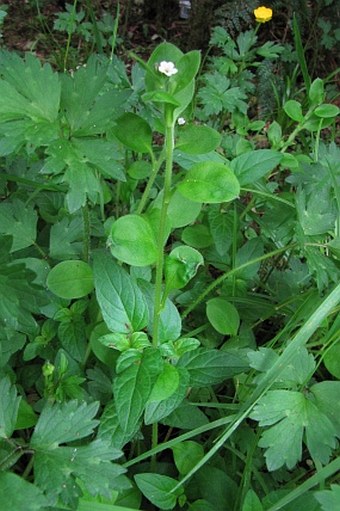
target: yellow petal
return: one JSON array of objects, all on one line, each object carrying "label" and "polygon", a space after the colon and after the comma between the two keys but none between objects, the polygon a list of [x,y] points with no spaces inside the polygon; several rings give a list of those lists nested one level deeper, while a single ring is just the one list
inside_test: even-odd
[{"label": "yellow petal", "polygon": [[264,23],[271,20],[273,12],[272,9],[262,6],[260,7],[259,7],[253,11],[256,21],[260,23]]}]

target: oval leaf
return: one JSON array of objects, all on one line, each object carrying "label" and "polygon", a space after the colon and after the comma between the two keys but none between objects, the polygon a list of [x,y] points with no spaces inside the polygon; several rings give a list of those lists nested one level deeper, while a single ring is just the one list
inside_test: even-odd
[{"label": "oval leaf", "polygon": [[213,298],[207,302],[206,313],[209,321],[215,329],[220,333],[226,335],[236,335],[239,327],[240,321],[239,315],[237,310],[234,305],[230,303],[226,300],[222,298]]},{"label": "oval leaf", "polygon": [[111,234],[111,252],[117,259],[134,266],[147,266],[155,263],[157,256],[157,246],[154,234],[152,228],[147,220],[141,216],[133,214],[127,215],[120,218],[113,224]]},{"label": "oval leaf", "polygon": [[211,162],[201,162],[192,166],[186,175],[185,179],[178,184],[178,189],[183,196],[194,202],[207,203],[219,203],[231,201],[239,196],[240,190],[239,182],[231,170],[223,164]]},{"label": "oval leaf", "polygon": [[182,128],[179,133],[179,137],[176,144],[176,147],[183,152],[190,154],[201,154],[208,153],[216,149],[220,143],[221,139],[221,135],[215,130],[207,126],[188,125]]},{"label": "oval leaf", "polygon": [[85,262],[78,260],[71,260],[67,261],[64,261],[56,265],[49,273],[47,279],[47,286],[50,291],[59,297],[67,299],[74,299],[83,297],[90,293],[94,289],[93,278],[93,273],[91,267]]},{"label": "oval leaf", "polygon": [[134,151],[141,153],[149,153],[152,149],[152,131],[148,123],[143,119],[137,115],[132,113],[126,113],[116,120],[117,125],[115,129],[115,135],[119,141]]}]

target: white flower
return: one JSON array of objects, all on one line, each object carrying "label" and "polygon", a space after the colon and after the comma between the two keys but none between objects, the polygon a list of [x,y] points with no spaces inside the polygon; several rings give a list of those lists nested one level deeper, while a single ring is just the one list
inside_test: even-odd
[{"label": "white flower", "polygon": [[159,72],[164,74],[169,77],[177,73],[178,71],[173,62],[172,62],[163,61],[159,64],[158,69]]},{"label": "white flower", "polygon": [[177,121],[178,125],[182,126],[183,125],[187,122],[186,121],[183,117],[179,117]]}]

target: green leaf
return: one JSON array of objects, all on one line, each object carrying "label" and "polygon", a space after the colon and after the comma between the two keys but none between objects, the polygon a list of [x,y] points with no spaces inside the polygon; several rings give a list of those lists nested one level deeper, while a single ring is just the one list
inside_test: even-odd
[{"label": "green leaf", "polygon": [[339,115],[340,110],[336,105],[332,104],[323,104],[319,106],[314,110],[314,114],[318,117],[323,118],[331,118],[335,117]]},{"label": "green leaf", "polygon": [[340,341],[338,341],[338,342],[334,344],[327,350],[323,359],[323,361],[327,369],[331,375],[340,380]]},{"label": "green leaf", "polygon": [[226,166],[222,164],[211,162],[204,162],[193,165],[184,178],[178,185],[178,189],[183,196],[194,202],[207,203],[218,203],[231,201],[239,196],[240,188],[238,181],[231,170]]},{"label": "green leaf", "polygon": [[320,78],[316,78],[311,84],[308,95],[309,96],[309,100],[311,105],[320,105],[324,99],[325,94],[324,89],[324,83],[322,79]]},{"label": "green leaf", "polygon": [[13,236],[12,252],[28,247],[34,244],[37,236],[37,230],[36,232],[38,218],[37,213],[31,205],[26,205],[21,201],[15,198],[8,202],[4,201],[0,203],[0,233]]},{"label": "green leaf", "polygon": [[302,452],[302,440],[305,431],[306,437],[306,443],[312,457],[322,463],[328,463],[332,448],[336,446],[336,430],[330,419],[320,410],[317,403],[305,397],[303,393],[285,390],[272,390],[262,397],[249,417],[258,421],[260,426],[272,426],[262,434],[259,445],[267,449],[265,454],[267,466],[270,471],[276,470],[285,464],[291,470],[301,458]]},{"label": "green leaf", "polygon": [[176,66],[178,71],[173,80],[174,84],[174,91],[176,94],[186,88],[194,79],[199,69],[201,57],[199,50],[194,50],[185,54],[176,62]]},{"label": "green leaf", "polygon": [[219,255],[223,256],[227,253],[232,243],[233,237],[233,219],[231,214],[226,212],[218,206],[214,206],[209,208],[208,214],[208,218],[210,230],[217,251]]},{"label": "green leaf", "polygon": [[190,375],[190,385],[194,387],[203,387],[220,383],[226,379],[231,377],[244,371],[248,368],[248,364],[243,356],[236,351],[221,351],[213,349],[199,348],[197,350],[185,353],[180,359],[178,363],[178,367],[185,367]]},{"label": "green leaf", "polygon": [[150,396],[145,408],[145,413],[144,420],[145,424],[152,424],[158,422],[167,417],[179,407],[184,399],[186,395],[188,389],[189,383],[189,374],[184,368],[176,366],[176,370],[179,377],[179,381],[178,386],[176,390],[172,395],[167,398],[162,400],[152,401]]},{"label": "green leaf", "polygon": [[242,511],[263,511],[263,507],[259,498],[255,492],[251,489],[249,489],[244,500],[243,504]]},{"label": "green leaf", "polygon": [[215,150],[219,146],[221,139],[221,135],[215,130],[207,126],[197,125],[187,125],[179,129],[179,135],[176,144],[176,148],[181,151],[190,154],[201,154],[208,153]]},{"label": "green leaf", "polygon": [[33,119],[40,118],[53,122],[57,117],[59,109],[60,95],[61,88],[58,74],[53,71],[50,65],[46,64],[42,65],[39,59],[32,54],[28,53],[24,59],[20,58],[17,54],[1,51],[0,72],[4,79],[0,81],[0,120],[29,116]]},{"label": "green leaf", "polygon": [[15,426],[15,430],[18,430],[30,428],[36,424],[37,420],[37,416],[34,411],[31,405],[29,405],[27,401],[21,398],[19,405],[18,413],[16,422]]},{"label": "green leaf", "polygon": [[273,170],[280,162],[282,158],[282,154],[276,151],[268,149],[258,149],[260,150],[249,151],[235,158],[230,165],[241,186],[244,186],[255,182]]},{"label": "green leaf", "polygon": [[67,299],[81,298],[89,294],[94,289],[93,278],[93,273],[91,267],[83,261],[77,260],[62,261],[54,267],[49,273],[47,279],[47,285],[50,291],[51,291],[57,296]]},{"label": "green leaf", "polygon": [[[23,263],[18,264],[14,261],[11,261],[10,251],[12,243],[11,238],[2,236],[0,239],[0,290],[1,297],[0,304],[0,319],[4,326],[17,332],[36,334],[37,325],[31,313],[40,313],[40,305],[45,304],[47,299],[33,284],[36,275],[32,271],[27,269]],[[12,336],[9,329],[4,337],[9,340]],[[17,341],[13,340],[14,344]]]},{"label": "green leaf", "polygon": [[169,363],[165,363],[162,370],[158,376],[149,397],[149,401],[161,401],[166,399],[173,395],[177,390],[179,386],[180,378],[177,368]]},{"label": "green leaf", "polygon": [[50,233],[50,257],[59,260],[76,258],[82,254],[83,244],[82,242],[84,233],[82,217],[79,215],[72,218],[65,217],[51,226]]},{"label": "green leaf", "polygon": [[[171,300],[167,299],[163,308],[160,314],[159,337],[159,342],[164,343],[168,341],[174,341],[179,338],[182,326],[180,315],[176,307]],[[148,308],[149,312],[148,332],[152,337],[153,327],[153,322],[152,320],[154,312],[154,286],[148,282],[140,280],[139,283],[139,287],[143,293],[144,297],[144,302]]]},{"label": "green leaf", "polygon": [[125,435],[129,435],[135,431],[136,427],[139,422],[150,395],[157,376],[162,369],[162,360],[158,351],[150,348],[142,353],[139,363],[131,365],[117,376],[114,381],[113,389],[117,414],[120,425]]},{"label": "green leaf", "polygon": [[148,310],[142,293],[138,287],[135,281],[122,267],[118,265],[110,255],[103,251],[94,252],[94,274],[96,294],[103,318],[108,327],[112,332],[129,333],[142,330],[146,325],[148,321]]},{"label": "green leaf", "polygon": [[322,511],[340,511],[340,485],[336,484],[331,484],[330,490],[325,490],[314,493],[314,496],[321,505]]},{"label": "green leaf", "polygon": [[75,447],[61,447],[51,450],[37,449],[34,460],[35,484],[44,490],[52,505],[56,505],[58,496],[63,503],[68,504],[73,503],[73,507],[77,507],[78,498],[82,493],[80,485],[88,490],[91,495],[102,495],[109,498],[114,488],[127,488],[130,484],[119,476],[126,470],[120,466],[110,461],[120,456],[121,452],[114,449],[109,444],[98,439],[89,444]]},{"label": "green leaf", "polygon": [[183,231],[181,237],[183,242],[192,247],[199,249],[208,247],[212,244],[213,240],[209,229],[207,225],[201,224],[197,224],[195,225],[186,227]]},{"label": "green leaf", "polygon": [[[146,91],[160,90],[164,89],[165,81],[170,79],[159,72],[158,67],[162,61],[173,62],[177,68],[177,62],[182,58],[183,54],[180,49],[176,46],[170,43],[165,42],[158,45],[152,53],[147,63],[147,70],[145,78]],[[173,80],[174,76],[169,78]]]},{"label": "green leaf", "polygon": [[176,246],[170,253],[165,262],[165,272],[166,288],[168,292],[174,289],[179,289],[185,286],[195,275],[200,265],[203,265],[204,261],[202,255],[194,248],[186,246]]},{"label": "green leaf", "polygon": [[286,114],[293,120],[297,122],[301,122],[305,119],[304,118],[302,111],[302,107],[300,103],[298,101],[294,100],[289,100],[284,104],[283,108]]},{"label": "green leaf", "polygon": [[155,263],[157,258],[157,244],[154,233],[150,224],[144,216],[132,214],[121,217],[113,223],[110,237],[111,247],[110,245],[111,252],[116,258],[128,264],[135,266],[147,266]]},{"label": "green leaf", "polygon": [[152,131],[148,123],[144,119],[137,115],[132,113],[126,113],[116,120],[117,127],[115,129],[115,134],[119,141],[121,142],[129,148],[139,153],[150,153],[152,150]]},{"label": "green leaf", "polygon": [[237,335],[238,330],[240,322],[240,318],[237,310],[233,304],[222,298],[211,298],[207,303],[206,311],[209,321],[215,329],[220,333],[224,335]]},{"label": "green leaf", "polygon": [[171,492],[179,482],[174,479],[164,475],[149,473],[143,473],[135,475],[135,481],[138,487],[143,494],[149,501],[160,509],[163,510],[173,509],[176,505],[177,499],[184,491],[182,487],[178,488],[175,492]]},{"label": "green leaf", "polygon": [[202,207],[200,203],[193,202],[183,196],[179,191],[175,190],[172,194],[170,200],[168,211],[168,217],[172,227],[173,228],[183,227],[195,221],[200,212]]},{"label": "green leaf", "polygon": [[203,447],[199,443],[192,441],[186,441],[178,443],[172,449],[174,457],[174,461],[177,469],[181,475],[185,475],[202,459],[204,455],[204,451]]},{"label": "green leaf", "polygon": [[45,507],[48,503],[45,497],[38,487],[28,482],[24,479],[15,474],[7,472],[0,472],[0,495],[5,496],[6,500],[6,509],[13,511],[39,511]]},{"label": "green leaf", "polygon": [[94,402],[90,404],[84,403],[80,404],[75,400],[60,404],[48,404],[43,408],[31,438],[31,447],[39,449],[50,450],[56,449],[59,444],[70,442],[84,438],[90,435],[99,422],[93,418],[97,413],[99,406],[99,402]]},{"label": "green leaf", "polygon": [[142,97],[143,101],[148,102],[148,101],[156,103],[162,103],[169,104],[173,105],[177,107],[181,104],[176,100],[174,96],[164,91],[151,91],[142,95]]},{"label": "green leaf", "polygon": [[21,398],[17,394],[16,386],[11,384],[9,377],[5,377],[0,380],[0,437],[5,438],[10,438],[15,428]]},{"label": "green leaf", "polygon": [[328,187],[324,186],[319,189],[317,194],[313,193],[308,196],[305,189],[299,187],[296,193],[296,202],[298,217],[302,228],[305,234],[309,236],[326,233],[330,229],[334,228],[334,224],[336,220],[336,213],[334,208],[330,207],[331,199],[331,193]]}]

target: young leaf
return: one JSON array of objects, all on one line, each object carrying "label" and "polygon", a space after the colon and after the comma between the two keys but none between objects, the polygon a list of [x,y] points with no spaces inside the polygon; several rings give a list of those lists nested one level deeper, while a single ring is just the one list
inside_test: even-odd
[{"label": "young leaf", "polygon": [[113,255],[118,259],[128,264],[135,266],[147,266],[155,263],[157,258],[157,244],[154,233],[150,224],[145,218],[139,215],[130,214],[121,217],[113,223],[110,240],[111,244],[110,248]]},{"label": "young leaf", "polygon": [[168,217],[173,228],[183,227],[195,221],[201,210],[201,204],[193,202],[184,197],[179,191],[175,190],[172,195],[170,201],[168,209]]},{"label": "young leaf", "polygon": [[152,424],[160,421],[171,414],[175,410],[180,406],[186,395],[188,389],[189,383],[189,374],[185,368],[180,367],[176,366],[176,370],[179,378],[179,382],[175,392],[171,395],[165,399],[161,400],[156,400],[152,401],[150,396],[145,408],[145,414],[144,418],[145,424]]},{"label": "young leaf", "polygon": [[0,495],[6,499],[6,509],[13,511],[39,511],[47,506],[48,502],[46,498],[38,487],[28,482],[24,479],[13,473],[0,471]]},{"label": "young leaf", "polygon": [[162,360],[158,351],[151,348],[144,350],[138,364],[133,364],[128,367],[115,378],[113,389],[117,413],[120,425],[125,435],[130,435],[136,428],[150,395],[157,376],[162,369]]},{"label": "young leaf", "polygon": [[301,104],[298,101],[294,100],[289,100],[284,104],[283,108],[286,114],[292,119],[297,122],[301,122],[304,120],[304,116],[303,116]]},{"label": "young leaf", "polygon": [[96,294],[103,318],[108,327],[112,332],[125,333],[129,333],[142,330],[146,325],[148,321],[148,311],[142,294],[135,281],[122,267],[118,265],[110,255],[103,251],[99,251],[94,254],[94,274]]},{"label": "young leaf", "polygon": [[64,261],[56,265],[49,273],[47,279],[47,285],[50,291],[51,291],[57,296],[67,299],[71,299],[80,298],[87,295],[92,291],[94,286],[93,281],[93,273],[91,267],[83,261],[77,260],[72,260],[68,261]]},{"label": "young leaf", "polygon": [[187,173],[182,181],[178,184],[178,189],[181,194],[188,199],[194,202],[207,203],[218,203],[231,201],[239,196],[240,188],[238,181],[231,170],[226,166],[222,164],[210,162],[201,162],[193,165]]},{"label": "young leaf", "polygon": [[0,437],[5,438],[10,438],[15,428],[21,398],[17,394],[16,386],[11,384],[9,377],[6,376],[0,380]]},{"label": "young leaf", "polygon": [[149,501],[160,509],[163,510],[173,509],[176,505],[177,499],[184,491],[182,487],[178,488],[175,492],[171,492],[179,482],[174,479],[164,475],[149,473],[143,473],[135,475],[135,482],[145,497],[147,497]]},{"label": "young leaf", "polygon": [[239,327],[240,322],[240,318],[237,310],[233,304],[222,298],[211,298],[207,303],[206,311],[209,321],[215,329],[220,333],[226,335],[236,335]]},{"label": "young leaf", "polygon": [[178,371],[176,367],[168,363],[165,363],[162,370],[158,376],[149,397],[149,401],[161,401],[166,399],[170,397],[177,391],[179,384],[180,379]]},{"label": "young leaf", "polygon": [[187,246],[178,246],[172,250],[165,262],[165,269],[166,287],[167,291],[174,289],[179,289],[183,287],[193,278],[197,271],[198,267],[204,263],[202,255],[194,248]]}]

